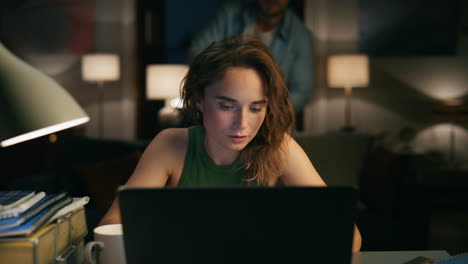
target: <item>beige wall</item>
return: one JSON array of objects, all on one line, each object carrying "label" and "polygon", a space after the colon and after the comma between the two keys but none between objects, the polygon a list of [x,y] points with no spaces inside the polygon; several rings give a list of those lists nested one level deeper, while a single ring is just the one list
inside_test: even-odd
[{"label": "beige wall", "polygon": [[[104,86],[104,137],[112,139],[136,139],[136,87],[136,73],[134,72],[136,60],[136,36],[135,5],[134,0],[95,0],[95,40],[96,52],[109,53],[115,53],[120,55],[121,71],[121,78],[119,82],[107,83]],[[85,127],[86,135],[94,137],[99,135],[98,126],[98,122],[97,85],[81,82],[80,84],[83,91],[81,95],[85,109],[91,117],[91,122]]]}]

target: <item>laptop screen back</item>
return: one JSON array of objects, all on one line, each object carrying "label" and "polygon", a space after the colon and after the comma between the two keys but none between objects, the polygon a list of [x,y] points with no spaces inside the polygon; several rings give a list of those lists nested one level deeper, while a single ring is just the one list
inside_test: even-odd
[{"label": "laptop screen back", "polygon": [[124,234],[127,263],[181,263],[267,263],[271,262],[298,263],[350,263],[353,231],[357,193],[354,189],[343,187],[287,187],[275,188],[251,187],[245,188],[182,188],[136,189],[127,188],[119,191],[119,198]]}]

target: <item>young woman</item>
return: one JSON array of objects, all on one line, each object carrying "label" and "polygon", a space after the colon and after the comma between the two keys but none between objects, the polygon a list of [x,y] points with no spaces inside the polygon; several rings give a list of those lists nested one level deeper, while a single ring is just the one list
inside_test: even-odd
[{"label": "young woman", "polygon": [[[182,88],[183,110],[184,115],[199,125],[186,128],[174,128],[164,130],[157,135],[145,151],[126,186],[133,187],[194,186],[229,186],[252,185],[274,186],[280,182],[288,186],[326,186],[302,149],[290,136],[293,129],[294,116],[292,107],[288,100],[288,91],[281,72],[270,51],[264,44],[252,38],[237,36],[213,43],[196,57],[191,64]],[[116,200],[100,224],[120,223],[120,216]],[[356,227],[352,251],[359,251],[361,244],[361,235]]]}]

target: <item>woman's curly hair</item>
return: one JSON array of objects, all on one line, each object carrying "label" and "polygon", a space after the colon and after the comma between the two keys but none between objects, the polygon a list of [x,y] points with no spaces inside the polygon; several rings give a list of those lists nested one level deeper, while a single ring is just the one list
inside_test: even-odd
[{"label": "woman's curly hair", "polygon": [[266,96],[268,100],[265,119],[257,135],[241,152],[238,158],[245,171],[245,181],[247,185],[254,184],[270,186],[276,184],[284,163],[285,151],[285,136],[292,133],[294,125],[294,112],[288,98],[289,93],[280,68],[274,59],[273,55],[268,47],[258,40],[247,36],[236,36],[214,42],[194,58],[190,65],[190,68],[184,80],[181,92],[183,103],[182,113],[185,119],[197,124],[203,124],[202,116],[197,108],[197,103],[203,98],[205,89],[209,85],[223,78],[227,69],[234,67],[244,67],[254,69],[262,78]]}]

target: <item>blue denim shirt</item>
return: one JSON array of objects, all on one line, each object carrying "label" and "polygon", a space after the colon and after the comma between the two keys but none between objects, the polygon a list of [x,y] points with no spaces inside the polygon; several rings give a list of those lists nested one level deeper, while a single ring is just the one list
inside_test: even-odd
[{"label": "blue denim shirt", "polygon": [[[287,10],[285,16],[275,32],[269,47],[272,51],[285,76],[287,86],[290,92],[290,96],[291,102],[296,112],[301,112],[308,102],[312,91],[313,85],[314,70],[313,65],[313,43],[311,33],[291,10]],[[214,19],[204,28],[197,35],[192,42],[189,51],[189,57],[192,59],[211,43],[234,35],[238,35],[243,33],[246,26],[256,22],[255,2],[236,1],[228,3],[219,11]]]}]

